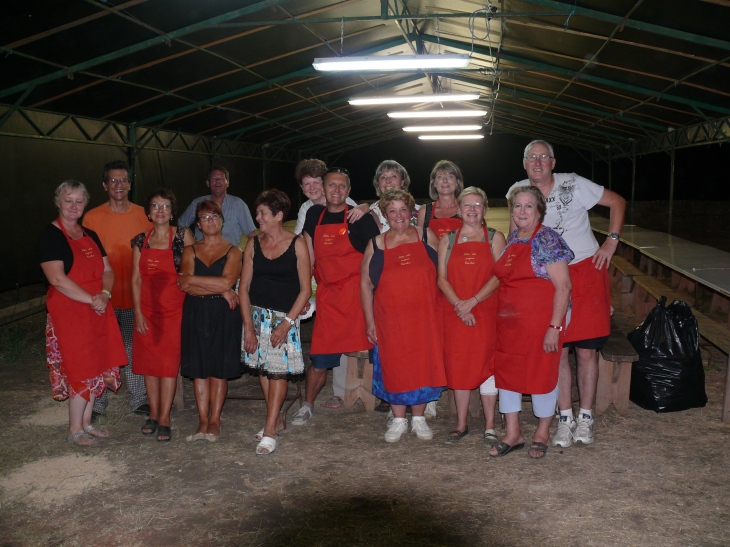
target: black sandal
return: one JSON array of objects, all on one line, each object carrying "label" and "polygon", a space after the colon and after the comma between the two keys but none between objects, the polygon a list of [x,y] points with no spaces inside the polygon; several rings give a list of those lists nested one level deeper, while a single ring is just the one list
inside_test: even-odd
[{"label": "black sandal", "polygon": [[446,440],[445,439],[445,444],[454,444],[460,441],[464,436],[468,435],[469,431],[468,425],[464,431],[455,430],[449,433]]},{"label": "black sandal", "polygon": [[536,452],[540,455],[534,456],[528,454],[531,459],[541,459],[545,457],[548,447],[546,444],[539,442],[533,442],[529,450]]},{"label": "black sandal", "polygon": [[159,421],[151,419],[147,419],[141,429],[142,434],[146,436],[153,435],[157,431]]},{"label": "black sandal", "polygon": [[171,438],[171,428],[168,426],[159,426],[157,429],[157,442],[170,442]]},{"label": "black sandal", "polygon": [[497,454],[490,454],[491,457],[502,457],[506,455],[512,451],[517,450],[523,449],[525,444],[524,442],[511,446],[504,442],[500,442],[492,447],[496,450]]}]

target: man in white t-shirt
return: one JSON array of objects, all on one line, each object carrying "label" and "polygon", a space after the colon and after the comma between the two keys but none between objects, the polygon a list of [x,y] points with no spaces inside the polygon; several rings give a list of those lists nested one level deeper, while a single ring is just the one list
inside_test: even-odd
[{"label": "man in white t-shirt", "polygon": [[[556,230],[568,244],[576,256],[569,265],[572,285],[571,300],[571,319],[566,331],[560,364],[558,405],[561,415],[551,444],[569,447],[573,441],[588,444],[594,441],[592,410],[598,378],[597,350],[601,349],[610,334],[610,291],[608,277],[608,267],[617,247],[625,213],[626,202],[620,195],[575,174],[553,173],[556,162],[552,146],[544,140],[534,140],[525,148],[523,164],[529,179],[513,184],[507,195],[517,186],[531,185],[540,189],[546,199],[547,210],[543,224]],[[609,235],[600,247],[591,229],[587,211],[596,205],[607,206],[610,210]],[[574,349],[576,356],[580,407],[577,420],[573,418],[571,395],[572,379],[568,357],[570,346]],[[511,222],[510,233],[515,228]]]}]

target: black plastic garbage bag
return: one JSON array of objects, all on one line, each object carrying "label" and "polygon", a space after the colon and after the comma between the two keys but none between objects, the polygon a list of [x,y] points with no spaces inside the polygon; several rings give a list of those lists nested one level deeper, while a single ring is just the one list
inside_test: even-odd
[{"label": "black plastic garbage bag", "polygon": [[627,336],[630,342],[640,356],[639,361],[633,363],[631,379],[630,400],[643,408],[660,412],[672,412],[705,406],[707,402],[703,365],[699,348],[699,335],[697,321],[688,305],[684,302],[676,300],[665,308],[666,297],[662,297],[643,323]]}]

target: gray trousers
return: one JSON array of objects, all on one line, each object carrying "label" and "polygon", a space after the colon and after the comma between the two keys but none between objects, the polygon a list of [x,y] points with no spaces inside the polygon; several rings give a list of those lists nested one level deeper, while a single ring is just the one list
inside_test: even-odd
[{"label": "gray trousers", "polygon": [[[134,309],[115,309],[114,311],[119,325],[129,364],[121,368],[121,372],[130,394],[130,405],[133,410],[148,402],[144,380],[144,376],[132,373],[132,343],[134,324]],[[107,395],[109,390],[105,390],[100,398],[95,399],[94,404],[93,411],[105,415],[108,404],[108,399]]]}]

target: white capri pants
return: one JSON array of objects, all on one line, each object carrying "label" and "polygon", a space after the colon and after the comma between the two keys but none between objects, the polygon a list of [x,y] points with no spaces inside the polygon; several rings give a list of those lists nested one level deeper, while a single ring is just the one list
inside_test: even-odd
[{"label": "white capri pants", "polygon": [[492,375],[480,385],[480,395],[489,396],[494,396],[498,395],[498,390],[495,385],[495,380],[494,375]]},{"label": "white capri pants", "polygon": [[[555,412],[558,394],[558,383],[551,392],[544,394],[532,394],[532,405],[534,415],[539,418],[545,418],[553,416]],[[502,414],[512,413],[521,411],[522,395],[521,393],[511,391],[499,388],[499,407]]]}]

